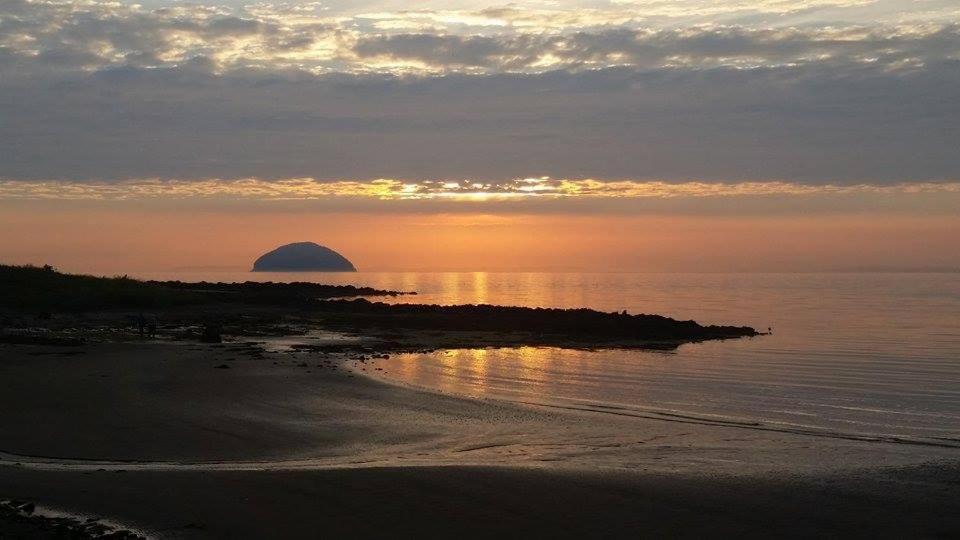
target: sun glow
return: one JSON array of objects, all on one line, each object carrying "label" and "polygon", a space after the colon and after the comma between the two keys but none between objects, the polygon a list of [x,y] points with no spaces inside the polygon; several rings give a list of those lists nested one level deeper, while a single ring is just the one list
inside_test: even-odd
[{"label": "sun glow", "polygon": [[556,179],[541,177],[492,182],[436,180],[404,181],[394,179],[321,181],[311,178],[268,180],[253,178],[233,180],[217,179],[187,180],[168,180],[152,179],[111,182],[22,181],[0,180],[0,200],[115,200],[182,199],[312,200],[335,198],[350,198],[384,200],[438,200],[475,202],[512,200],[579,198],[652,199],[787,195],[792,196],[861,194],[889,194],[960,193],[960,181],[893,184],[889,185],[873,184],[836,185],[832,184],[805,184],[781,181],[720,183],[716,182],[674,182],[639,180],[602,181],[591,179]]}]

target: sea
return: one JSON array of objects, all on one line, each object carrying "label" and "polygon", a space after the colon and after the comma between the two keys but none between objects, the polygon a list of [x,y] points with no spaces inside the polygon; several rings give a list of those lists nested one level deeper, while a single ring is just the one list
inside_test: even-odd
[{"label": "sea", "polygon": [[708,324],[748,325],[770,334],[751,338],[686,344],[673,351],[577,350],[532,347],[448,350],[427,354],[405,354],[378,361],[378,375],[400,384],[463,396],[595,411],[601,413],[754,427],[778,431],[960,447],[960,273],[481,273],[178,273],[140,275],[145,278],[221,281],[303,281],[358,285],[419,293],[382,301],[445,304],[486,304],[569,308],[586,307],[604,311],[657,314]]}]

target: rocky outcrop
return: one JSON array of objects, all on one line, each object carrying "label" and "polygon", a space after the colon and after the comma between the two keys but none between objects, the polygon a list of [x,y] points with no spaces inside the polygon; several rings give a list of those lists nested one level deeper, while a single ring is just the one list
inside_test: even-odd
[{"label": "rocky outcrop", "polygon": [[355,272],[356,268],[350,261],[338,253],[328,248],[312,242],[298,242],[279,247],[263,255],[255,261],[252,272]]}]

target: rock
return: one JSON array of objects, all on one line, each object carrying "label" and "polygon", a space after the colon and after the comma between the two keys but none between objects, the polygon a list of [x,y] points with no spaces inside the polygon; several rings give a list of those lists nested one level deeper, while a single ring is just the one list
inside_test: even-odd
[{"label": "rock", "polygon": [[200,341],[204,343],[222,343],[221,329],[220,325],[214,324],[209,324],[204,327],[202,335],[200,337]]},{"label": "rock", "polygon": [[39,334],[19,333],[21,334],[0,334],[0,343],[10,344],[33,345],[64,346],[71,347],[85,345],[85,340],[81,338],[54,336]]},{"label": "rock", "polygon": [[356,269],[352,263],[340,254],[328,248],[312,242],[298,242],[279,247],[263,255],[256,260],[252,268],[252,272],[294,272],[303,271],[326,272],[355,272]]}]

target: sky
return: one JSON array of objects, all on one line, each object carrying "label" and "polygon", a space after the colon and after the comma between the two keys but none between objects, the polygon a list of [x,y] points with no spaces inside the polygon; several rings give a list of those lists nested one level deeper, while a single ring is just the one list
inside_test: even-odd
[{"label": "sky", "polygon": [[102,273],[209,268],[245,269],[261,253],[286,242],[310,240],[338,249],[364,271],[819,271],[960,269],[960,98],[960,4],[954,0],[549,0],[502,3],[483,1],[178,2],[0,0],[0,263],[50,263],[69,270]]}]

